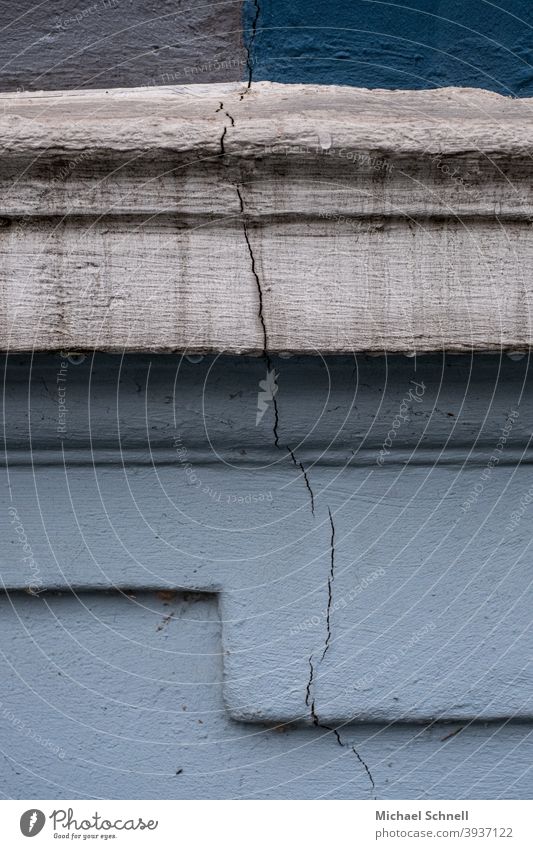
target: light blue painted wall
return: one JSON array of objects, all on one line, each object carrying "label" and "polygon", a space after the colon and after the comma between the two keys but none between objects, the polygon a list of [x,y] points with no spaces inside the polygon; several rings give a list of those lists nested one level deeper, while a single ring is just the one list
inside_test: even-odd
[{"label": "light blue painted wall", "polygon": [[[531,796],[530,543],[532,380],[527,357],[515,362],[506,357],[273,358],[279,391],[256,427],[263,359],[217,357],[192,363],[179,357],[99,356],[63,368],[61,356],[7,358],[7,468],[0,571],[5,591],[0,600],[2,790],[17,797],[84,797],[479,798]],[[66,417],[59,419],[56,378],[65,370]],[[391,453],[379,454],[393,428]]]},{"label": "light blue painted wall", "polygon": [[[363,798],[526,798],[531,795],[530,767],[532,758],[531,725],[504,721],[471,725],[454,738],[444,739],[457,725],[351,725],[339,730],[346,747],[340,747],[331,732],[298,726],[272,727],[239,723],[229,720],[221,695],[220,623],[215,600],[209,597],[185,599],[178,597],[167,606],[153,593],[138,593],[133,600],[111,594],[47,596],[39,600],[15,595],[2,599],[0,624],[2,688],[0,722],[2,737],[2,791],[15,798]],[[364,769],[349,748],[354,743],[376,782],[374,791]]]}]

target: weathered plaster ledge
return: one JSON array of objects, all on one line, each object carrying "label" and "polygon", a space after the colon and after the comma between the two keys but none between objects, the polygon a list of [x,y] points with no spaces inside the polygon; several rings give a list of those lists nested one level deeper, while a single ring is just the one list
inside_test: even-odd
[{"label": "weathered plaster ledge", "polygon": [[469,89],[422,91],[372,91],[348,88],[254,83],[249,90],[240,84],[11,95],[0,96],[0,285],[2,292],[0,346],[10,350],[186,350],[261,354],[286,351],[332,354],[351,351],[510,350],[530,348],[533,334],[529,303],[533,288],[529,271],[533,254],[533,119],[532,102]]}]

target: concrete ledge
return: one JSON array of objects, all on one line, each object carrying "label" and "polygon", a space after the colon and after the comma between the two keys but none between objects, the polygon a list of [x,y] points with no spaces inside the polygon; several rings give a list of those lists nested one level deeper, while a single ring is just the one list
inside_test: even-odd
[{"label": "concrete ledge", "polygon": [[262,354],[287,351],[311,353],[523,350],[532,344],[532,324],[530,316],[533,202],[532,187],[533,103],[466,88],[410,92],[256,83],[249,90],[239,84],[10,95],[0,96],[0,284],[3,306],[0,328],[0,347],[10,350],[194,351]]}]

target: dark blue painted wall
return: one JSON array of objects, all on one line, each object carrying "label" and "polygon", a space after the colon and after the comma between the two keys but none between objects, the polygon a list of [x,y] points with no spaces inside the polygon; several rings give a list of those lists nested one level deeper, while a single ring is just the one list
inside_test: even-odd
[{"label": "dark blue painted wall", "polygon": [[245,40],[251,48],[253,79],[286,82],[341,84],[374,88],[428,88],[446,86],[473,86],[519,96],[533,95],[533,0],[502,0],[498,3],[485,0],[392,0],[383,3],[377,0],[244,0]]}]

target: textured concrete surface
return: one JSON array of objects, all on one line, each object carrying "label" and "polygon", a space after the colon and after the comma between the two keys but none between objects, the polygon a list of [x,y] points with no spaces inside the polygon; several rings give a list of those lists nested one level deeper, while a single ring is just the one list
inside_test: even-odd
[{"label": "textured concrete surface", "polygon": [[452,85],[480,87],[518,96],[533,94],[533,74],[530,51],[533,11],[529,0],[503,0],[498,5],[484,0],[413,0],[407,5],[397,0],[385,3],[363,0],[225,0],[208,4],[170,0],[161,2],[132,0],[58,0],[37,4],[24,0],[16,5],[3,0],[0,5],[4,30],[0,52],[0,90],[32,90],[57,88],[156,85],[256,79],[292,82],[339,84],[376,88],[429,88]]},{"label": "textured concrete surface", "polygon": [[374,88],[430,88],[444,86],[474,86],[523,97],[533,93],[533,68],[531,64],[531,43],[533,20],[533,7],[529,0],[503,0],[497,4],[483,0],[424,0],[378,2],[372,0],[248,0],[245,4],[245,39],[252,49],[253,78],[284,82],[331,83]]},{"label": "textured concrete surface", "polygon": [[89,0],[53,0],[43,3],[22,0],[16,4],[1,0],[2,39],[0,49],[0,87],[1,91],[108,87],[220,82],[241,79],[246,72],[246,53],[242,47],[241,0],[219,0],[215,3],[197,3],[192,0]]},{"label": "textured concrete surface", "polygon": [[480,90],[446,88],[433,91],[371,91],[343,86],[286,85],[256,81],[249,90],[240,83],[13,95],[0,97],[0,194],[6,198],[0,224],[0,295],[5,317],[0,318],[0,344],[4,349],[171,351],[253,353],[289,351],[303,353],[524,350],[533,343],[530,309],[533,285],[526,271],[533,263],[533,194],[531,190],[532,100],[511,98]]},{"label": "textured concrete surface", "polygon": [[[530,798],[533,743],[530,724],[502,722],[469,725],[453,737],[460,726],[453,724],[378,726],[350,726],[340,729],[341,746],[330,730],[287,725],[274,727],[235,723],[228,718],[222,698],[222,673],[219,618],[214,598],[176,596],[166,602],[155,593],[139,593],[133,598],[110,594],[45,596],[39,600],[11,594],[0,601],[0,671],[2,678],[0,725],[2,744],[0,779],[1,792],[12,798],[376,798]],[[353,752],[352,745],[367,766],[370,774]]]},{"label": "textured concrete surface", "polygon": [[530,797],[532,724],[529,548],[531,544],[531,376],[527,360],[504,357],[273,358],[278,392],[266,393],[263,358],[139,356],[62,359],[52,355],[8,358],[6,410],[8,424],[0,570],[3,587],[0,644],[5,671],[0,716],[4,731],[5,782],[17,796],[221,797],[256,796],[292,798]]},{"label": "textured concrete surface", "polygon": [[[274,358],[271,363],[243,358],[108,357],[8,357],[6,379],[7,467],[3,470],[0,563],[0,791],[14,798],[531,798],[533,792],[530,647],[531,449],[532,395],[528,358]],[[533,93],[529,53],[532,7],[522,0],[503,4],[413,1],[409,10],[397,2],[248,2],[244,9],[249,60],[241,44],[241,3],[184,9],[183,4],[101,3],[1,5],[4,19],[2,90],[186,83],[245,78],[413,88],[468,84],[520,95]]]}]

